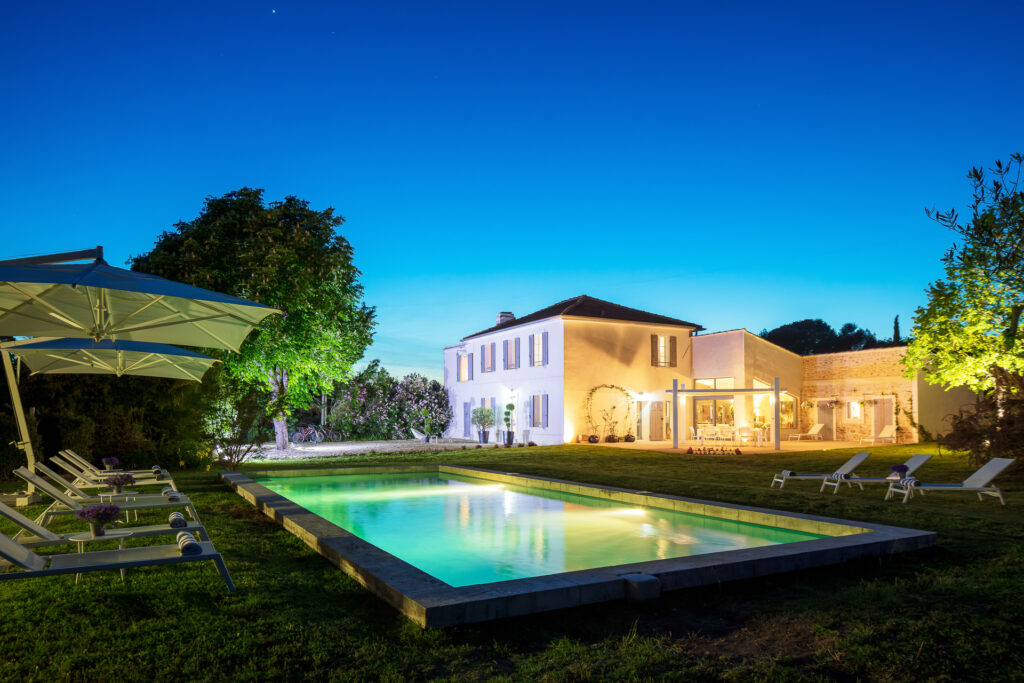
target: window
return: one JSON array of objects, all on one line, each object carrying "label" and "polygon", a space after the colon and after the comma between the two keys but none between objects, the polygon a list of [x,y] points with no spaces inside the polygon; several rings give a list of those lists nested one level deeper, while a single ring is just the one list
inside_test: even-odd
[{"label": "window", "polygon": [[530,416],[529,420],[531,427],[547,429],[548,425],[548,394],[532,395],[530,398]]},{"label": "window", "polygon": [[510,339],[504,340],[503,345],[504,369],[509,370],[518,368],[520,364],[520,339],[518,337]]},{"label": "window", "polygon": [[466,382],[473,379],[473,371],[472,358],[473,354],[459,354],[457,357],[457,380],[460,382]]},{"label": "window", "polygon": [[675,336],[668,336],[651,334],[651,365],[658,367],[677,367],[676,356],[677,344]]},{"label": "window", "polygon": [[[694,402],[696,423],[700,425],[724,425],[735,426],[735,407],[733,397],[721,398],[696,397]],[[694,385],[696,389],[719,390],[734,388],[734,378],[729,377],[725,378],[718,378],[696,379]]]},{"label": "window", "polygon": [[486,373],[493,372],[495,368],[494,358],[495,354],[495,342],[484,344],[482,344],[480,348],[481,358],[481,372]]},{"label": "window", "polygon": [[544,332],[537,334],[529,335],[529,362],[531,366],[546,366],[548,363],[548,332]]},{"label": "window", "polygon": [[796,428],[796,401],[795,397],[788,394],[780,394],[780,428]]},{"label": "window", "polygon": [[846,419],[850,421],[859,421],[863,419],[863,413],[861,404],[857,401],[848,401],[847,404],[846,415]]}]

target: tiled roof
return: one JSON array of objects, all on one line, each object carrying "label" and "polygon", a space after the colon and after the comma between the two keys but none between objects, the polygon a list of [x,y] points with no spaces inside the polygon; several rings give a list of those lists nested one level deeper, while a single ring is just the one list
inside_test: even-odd
[{"label": "tiled roof", "polygon": [[703,330],[702,326],[682,320],[623,306],[584,295],[580,295],[557,303],[524,316],[512,319],[463,338],[463,341],[489,333],[552,317],[565,315],[582,317],[691,327],[698,331]]}]

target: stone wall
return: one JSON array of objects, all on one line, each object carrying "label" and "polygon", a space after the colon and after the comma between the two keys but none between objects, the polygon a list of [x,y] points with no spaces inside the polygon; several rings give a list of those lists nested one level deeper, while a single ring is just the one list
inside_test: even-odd
[{"label": "stone wall", "polygon": [[832,438],[837,440],[858,441],[864,437],[875,435],[884,424],[891,424],[896,417],[898,443],[916,443],[919,438],[917,427],[917,382],[904,376],[900,359],[905,352],[905,347],[887,348],[816,355],[802,357],[803,381],[802,385],[801,428],[804,432],[817,422],[828,422],[830,415],[834,430]]}]

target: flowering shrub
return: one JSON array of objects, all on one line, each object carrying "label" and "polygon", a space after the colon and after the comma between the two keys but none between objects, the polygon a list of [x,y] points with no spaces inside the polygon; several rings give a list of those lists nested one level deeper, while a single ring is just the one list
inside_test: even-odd
[{"label": "flowering shrub", "polygon": [[101,460],[104,465],[112,467],[116,466],[120,464],[120,460],[116,457],[105,457]]},{"label": "flowering shrub", "polygon": [[119,520],[121,516],[121,509],[115,505],[91,505],[75,511],[75,515],[78,520],[105,525]]},{"label": "flowering shrub", "polygon": [[338,386],[329,418],[330,424],[340,435],[342,440],[382,440],[412,438],[412,428],[432,436],[443,434],[451,422],[452,412],[447,390],[438,382],[414,373],[397,382],[375,361],[349,382]]},{"label": "flowering shrub", "polygon": [[126,473],[120,473],[103,479],[109,489],[118,486],[127,486],[135,483],[135,479],[133,475]]}]

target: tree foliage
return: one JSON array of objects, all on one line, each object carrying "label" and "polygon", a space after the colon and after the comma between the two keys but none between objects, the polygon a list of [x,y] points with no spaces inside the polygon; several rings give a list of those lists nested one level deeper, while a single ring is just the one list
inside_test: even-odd
[{"label": "tree foliage", "polygon": [[266,204],[261,189],[244,188],[218,197],[208,197],[199,216],[162,234],[151,252],[132,259],[132,269],[246,298],[280,309],[285,314],[266,318],[243,344],[238,354],[218,353],[231,376],[264,385],[271,396],[279,448],[287,448],[286,412],[294,407],[305,405],[322,392],[331,390],[333,382],[347,378],[351,368],[372,340],[374,310],[361,302],[362,290],[350,243],[335,231],[345,221],[330,208],[319,212],[310,208],[309,203],[294,196]]},{"label": "tree foliage", "polygon": [[945,277],[928,286],[928,304],[917,309],[914,320],[914,340],[909,346],[905,360],[908,376],[922,370],[930,382],[952,386],[965,386],[979,392],[995,392],[997,396],[1024,395],[1024,338],[1019,327],[1024,300],[1024,191],[1020,185],[1023,156],[1014,154],[1009,163],[996,162],[988,174],[982,169],[975,167],[966,175],[974,188],[969,221],[962,221],[957,211],[927,211],[928,216],[955,232],[960,238],[943,256]]},{"label": "tree foliage", "polygon": [[890,345],[890,341],[879,340],[870,330],[860,328],[855,323],[845,323],[838,333],[829,325],[820,319],[806,319],[780,326],[772,330],[762,330],[760,337],[800,355],[808,355],[873,348]]}]

